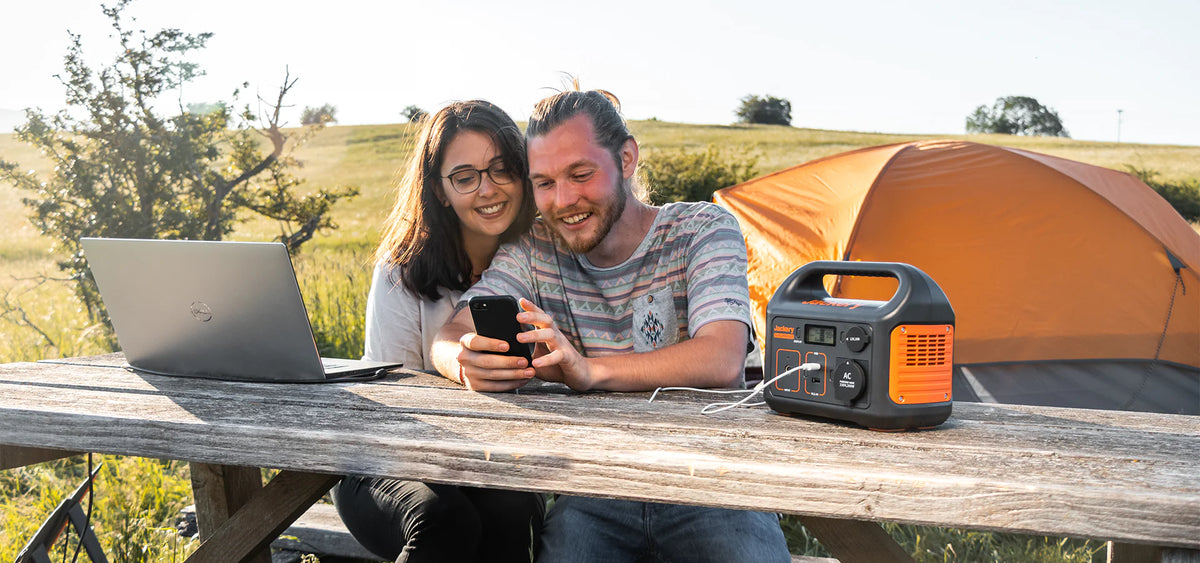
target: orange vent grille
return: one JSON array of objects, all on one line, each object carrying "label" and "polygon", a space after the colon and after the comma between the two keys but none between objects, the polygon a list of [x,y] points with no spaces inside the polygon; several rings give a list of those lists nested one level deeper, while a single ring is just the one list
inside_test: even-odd
[{"label": "orange vent grille", "polygon": [[889,383],[889,394],[893,402],[900,404],[920,404],[951,401],[953,358],[953,325],[901,325],[894,329],[891,336]]},{"label": "orange vent grille", "polygon": [[905,362],[905,366],[938,366],[946,364],[949,356],[949,343],[950,339],[948,334],[908,334],[905,340],[905,346],[901,352]]}]

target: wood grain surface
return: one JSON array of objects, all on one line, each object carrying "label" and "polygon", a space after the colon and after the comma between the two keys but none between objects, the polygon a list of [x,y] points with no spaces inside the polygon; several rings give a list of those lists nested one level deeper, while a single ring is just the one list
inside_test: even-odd
[{"label": "wood grain surface", "polygon": [[517,393],[475,394],[439,377],[405,370],[374,382],[327,384],[254,384],[162,377],[126,371],[119,355],[49,363],[0,365],[0,444],[186,460],[199,463],[276,468],[308,473],[381,475],[445,483],[791,513],[826,518],[893,522],[1113,540],[1124,543],[1200,548],[1200,425],[1195,417],[1043,407],[957,403],[949,420],[933,431],[881,433],[841,423],[777,415],[763,407],[700,415],[710,396],[693,393],[663,393],[652,403],[646,393],[577,394],[555,384],[533,385]]}]

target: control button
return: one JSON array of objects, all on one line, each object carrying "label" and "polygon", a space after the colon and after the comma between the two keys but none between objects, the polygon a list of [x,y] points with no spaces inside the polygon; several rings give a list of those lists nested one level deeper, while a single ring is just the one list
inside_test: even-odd
[{"label": "control button", "polygon": [[837,400],[849,403],[859,398],[865,390],[866,376],[865,372],[859,364],[852,360],[845,360],[839,364],[833,375],[832,381],[834,388],[834,396]]},{"label": "control button", "polygon": [[866,348],[870,341],[870,337],[866,329],[860,326],[853,326],[845,332],[844,340],[849,350],[856,353],[862,352]]}]

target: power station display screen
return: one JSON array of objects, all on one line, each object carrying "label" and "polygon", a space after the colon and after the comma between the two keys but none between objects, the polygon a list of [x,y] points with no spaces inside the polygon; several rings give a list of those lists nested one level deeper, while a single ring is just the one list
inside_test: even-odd
[{"label": "power station display screen", "polygon": [[833,326],[810,325],[805,325],[804,343],[829,346],[835,345],[835,340],[836,330]]}]

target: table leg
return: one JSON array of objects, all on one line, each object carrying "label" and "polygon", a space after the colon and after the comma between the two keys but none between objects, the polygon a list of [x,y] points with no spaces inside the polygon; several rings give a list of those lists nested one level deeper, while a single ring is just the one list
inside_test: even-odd
[{"label": "table leg", "polygon": [[[211,539],[219,528],[223,525],[240,509],[244,506],[253,495],[262,489],[262,480],[260,468],[198,463],[189,463],[199,536],[203,543]],[[270,555],[268,550],[248,559],[251,563],[270,563]]]},{"label": "table leg", "polygon": [[834,557],[843,563],[866,562],[883,562],[912,563],[913,559],[878,523],[852,520],[844,520],[811,516],[801,516],[800,521]]},{"label": "table leg", "polygon": [[[196,490],[197,517],[203,542],[187,561],[191,563],[227,563],[233,561],[270,562],[270,543],[340,480],[341,476],[287,471],[280,472],[267,485],[246,498],[232,510],[224,520],[206,535],[204,521],[200,520],[202,498],[219,505],[228,496],[215,490],[224,479],[214,479],[209,468],[216,467],[225,476],[233,469],[246,469],[221,466],[202,467],[201,489],[206,491],[204,497]],[[193,482],[195,487],[196,477],[193,472]],[[229,507],[231,503],[226,502],[224,506]],[[209,507],[208,512],[215,512]]]},{"label": "table leg", "polygon": [[1162,549],[1156,546],[1136,544],[1129,544],[1110,541],[1107,544],[1107,563],[1128,563],[1156,561],[1162,561]]}]

